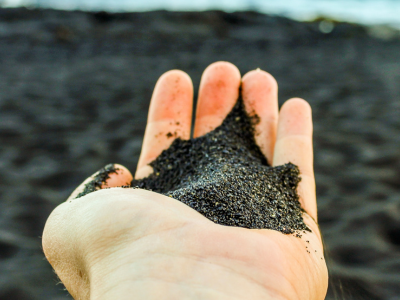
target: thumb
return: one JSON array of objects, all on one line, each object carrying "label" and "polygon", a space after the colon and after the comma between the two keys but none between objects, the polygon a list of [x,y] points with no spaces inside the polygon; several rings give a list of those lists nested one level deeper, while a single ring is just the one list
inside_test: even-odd
[{"label": "thumb", "polygon": [[[43,249],[46,257],[67,289],[75,299],[90,299],[90,287],[89,272],[87,266],[92,248],[89,247],[99,235],[93,234],[93,228],[99,228],[98,223],[92,224],[93,218],[90,217],[94,210],[99,205],[93,205],[93,199],[90,201],[72,201],[72,205],[70,201],[63,203],[56,208],[49,217],[46,223],[42,237]],[[75,190],[67,200],[70,200],[78,198],[97,190],[113,187],[129,185],[133,178],[128,169],[121,165],[115,164],[109,164],[88,178],[80,185]],[[96,197],[97,202],[104,203],[104,197]],[[100,222],[104,221],[101,217]],[[106,200],[110,200],[108,196]]]},{"label": "thumb", "polygon": [[116,187],[125,186],[130,186],[133,177],[131,173],[128,169],[121,165],[117,164],[109,164],[104,167],[85,180],[82,184],[77,187],[66,201],[79,198],[85,195],[100,189]]}]

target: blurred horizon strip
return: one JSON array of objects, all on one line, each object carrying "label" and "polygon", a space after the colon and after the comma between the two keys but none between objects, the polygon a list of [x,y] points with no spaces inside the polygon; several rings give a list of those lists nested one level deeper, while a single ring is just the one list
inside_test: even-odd
[{"label": "blurred horizon strip", "polygon": [[129,0],[42,0],[0,0],[0,6],[5,7],[14,7],[25,6],[31,8],[49,8],[67,10],[101,11],[118,12],[141,11],[159,10],[186,11],[223,10],[228,12],[248,10],[256,11],[262,13],[272,14],[284,16],[303,21],[307,21],[322,17],[339,21],[353,22],[368,25],[386,25],[400,29],[400,1],[394,0],[288,0],[284,1],[264,0],[173,0],[166,1],[164,0],[149,0],[145,1]]}]

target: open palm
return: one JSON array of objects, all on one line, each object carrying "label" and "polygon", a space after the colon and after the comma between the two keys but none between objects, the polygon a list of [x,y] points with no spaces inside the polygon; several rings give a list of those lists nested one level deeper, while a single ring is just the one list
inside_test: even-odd
[{"label": "open palm", "polygon": [[[302,179],[298,188],[301,204],[305,211],[304,221],[313,231],[301,233],[301,238],[271,230],[248,229],[217,225],[181,202],[159,194],[143,190],[115,188],[103,189],[74,200],[91,177],[78,187],[67,201],[55,209],[47,221],[43,237],[43,245],[46,256],[58,275],[75,299],[325,299],[328,278],[322,243],[318,227],[313,166],[311,109],[305,100],[293,99],[286,102],[278,114],[277,84],[271,75],[260,70],[251,71],[242,78],[236,67],[226,62],[220,62],[210,65],[202,75],[193,136],[199,137],[219,126],[233,107],[239,96],[240,87],[246,110],[250,115],[257,114],[261,120],[256,125],[255,140],[271,165],[275,166],[290,162],[299,166]],[[190,139],[192,119],[193,87],[189,76],[180,71],[174,70],[166,73],[158,81],[153,94],[141,155],[135,177],[143,179],[153,171],[148,164],[173,142],[167,132],[176,132],[178,138]],[[117,187],[128,183],[134,178],[125,167],[117,165],[117,173],[111,175],[103,187]]]}]

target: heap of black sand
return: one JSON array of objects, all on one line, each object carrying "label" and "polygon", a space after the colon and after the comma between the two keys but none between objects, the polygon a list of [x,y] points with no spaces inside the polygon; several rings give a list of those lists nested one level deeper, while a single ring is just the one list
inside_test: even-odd
[{"label": "heap of black sand", "polygon": [[[240,98],[236,105],[221,125],[213,131],[201,137],[189,140],[175,139],[171,146],[165,150],[150,164],[155,171],[147,178],[132,181],[131,187],[149,190],[169,196],[184,203],[218,224],[255,229],[272,229],[288,234],[306,230],[311,231],[303,221],[302,213],[296,188],[300,180],[298,167],[290,163],[280,166],[270,167],[254,140],[254,125],[258,118],[248,116],[245,112],[243,102]],[[115,171],[114,165],[108,165],[98,173],[93,182],[88,183],[83,192],[78,197],[100,188],[103,182],[108,178],[108,174]]]}]

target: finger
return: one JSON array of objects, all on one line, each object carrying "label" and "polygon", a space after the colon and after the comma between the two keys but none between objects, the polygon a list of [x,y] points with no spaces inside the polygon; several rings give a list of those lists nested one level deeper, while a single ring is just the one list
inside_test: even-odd
[{"label": "finger", "polygon": [[251,116],[254,123],[255,131],[255,138],[257,145],[258,145],[270,164],[272,164],[276,135],[278,119],[278,86],[276,81],[273,76],[266,72],[259,69],[249,72],[242,78],[242,95],[246,111]]},{"label": "finger", "polygon": [[233,64],[226,62],[217,62],[210,65],[203,73],[200,85],[198,102],[196,112],[196,117],[194,129],[194,136],[195,138],[203,135],[213,130],[220,125],[225,118],[232,109],[238,98],[241,78],[239,70]]},{"label": "finger", "polygon": [[152,168],[148,164],[152,162],[161,152],[169,147],[175,138],[190,139],[190,133],[192,116],[193,96],[193,86],[190,77],[182,71],[176,70],[172,70],[162,75],[155,86],[150,105],[148,119],[140,157],[135,177],[139,179],[147,176],[152,172]]},{"label": "finger", "polygon": [[299,167],[301,180],[298,187],[298,193],[300,197],[301,205],[310,216],[317,220],[317,211],[315,185],[313,166],[312,125],[312,115],[311,108],[305,100],[296,98],[287,101],[282,107],[279,115],[277,135],[277,142],[276,140],[273,162],[273,166],[281,165],[290,162]]},{"label": "finger", "polygon": [[106,166],[88,178],[80,185],[74,191],[67,200],[71,200],[84,195],[85,194],[92,192],[96,190],[107,188],[125,186],[130,186],[133,177],[129,170],[123,166],[118,164],[111,164]]}]

